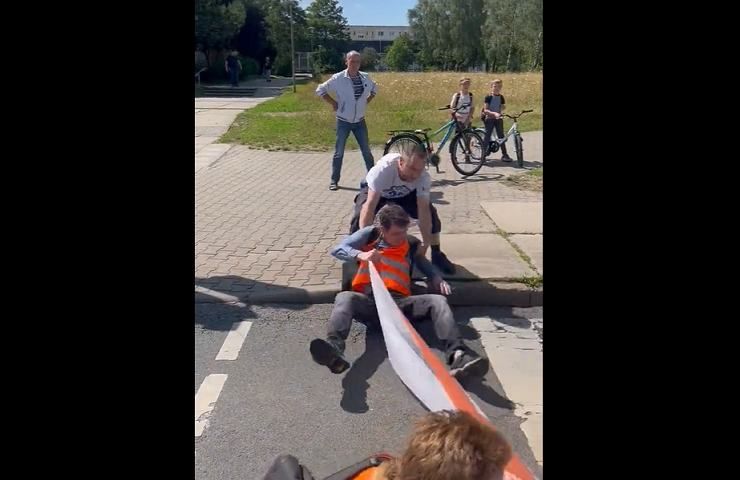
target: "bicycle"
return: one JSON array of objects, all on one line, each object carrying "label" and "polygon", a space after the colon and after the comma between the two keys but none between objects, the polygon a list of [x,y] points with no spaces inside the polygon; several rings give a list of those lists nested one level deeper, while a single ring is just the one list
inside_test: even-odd
[{"label": "bicycle", "polygon": [[[461,123],[456,120],[455,113],[459,110],[470,106],[470,104],[465,104],[451,110],[451,120],[429,135],[431,128],[408,130],[392,130],[388,131],[389,138],[384,149],[384,155],[393,151],[401,153],[408,143],[425,146],[427,153],[427,170],[430,164],[436,168],[437,173],[442,173],[439,169],[440,158],[439,154],[443,147],[454,131],[455,133],[450,145],[449,150],[453,166],[462,176],[469,176],[474,174],[483,166],[483,138],[471,127],[463,127]],[[430,139],[436,136],[441,132],[446,131],[436,151],[433,151],[433,145]],[[458,161],[458,149],[462,152],[463,158]],[[447,110],[451,108],[449,104],[437,110]]]},{"label": "bicycle", "polygon": [[[517,119],[524,114],[533,112],[533,110],[522,110],[519,114],[515,115],[501,114],[504,116],[514,120],[514,122],[505,136],[499,139],[495,138],[495,128],[492,133],[492,137],[486,150],[485,157],[497,152],[502,144],[506,142],[509,137],[513,135],[517,160],[517,167],[522,168],[524,163],[523,144],[523,139],[518,129]],[[475,129],[483,139],[485,137],[485,128],[477,127]]]}]

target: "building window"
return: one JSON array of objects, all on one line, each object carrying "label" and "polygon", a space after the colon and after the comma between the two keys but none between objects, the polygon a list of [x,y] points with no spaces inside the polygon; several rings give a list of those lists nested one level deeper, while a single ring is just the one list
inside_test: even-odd
[{"label": "building window", "polygon": [[379,33],[378,31],[378,36],[384,36],[384,32],[380,31]]}]

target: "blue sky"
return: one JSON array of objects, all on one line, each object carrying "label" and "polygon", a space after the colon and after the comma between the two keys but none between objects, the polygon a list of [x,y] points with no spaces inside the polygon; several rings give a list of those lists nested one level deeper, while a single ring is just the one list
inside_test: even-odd
[{"label": "blue sky", "polygon": [[[350,25],[377,25],[390,26],[397,25],[408,26],[407,11],[416,5],[416,0],[339,0],[339,4],[343,9],[343,14]],[[311,0],[299,0],[300,5],[305,8],[313,1]]]}]

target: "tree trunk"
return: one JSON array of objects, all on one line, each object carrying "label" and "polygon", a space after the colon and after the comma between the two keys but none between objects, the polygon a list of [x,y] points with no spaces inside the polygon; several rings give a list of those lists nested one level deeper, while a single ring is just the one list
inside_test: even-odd
[{"label": "tree trunk", "polygon": [[540,31],[537,37],[536,45],[535,46],[535,50],[534,61],[532,66],[532,70],[536,70],[537,68],[540,64],[540,60],[542,45],[541,38],[542,40],[542,31]]},{"label": "tree trunk", "polygon": [[513,33],[510,38],[510,42],[507,55],[506,64],[506,70],[507,72],[511,71],[511,61],[513,46],[514,41],[513,40]]}]

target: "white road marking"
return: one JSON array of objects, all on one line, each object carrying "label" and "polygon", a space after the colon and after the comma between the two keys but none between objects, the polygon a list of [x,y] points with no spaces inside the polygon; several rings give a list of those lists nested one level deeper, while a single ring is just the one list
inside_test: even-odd
[{"label": "white road marking", "polygon": [[215,359],[216,360],[236,360],[237,358],[243,343],[249,332],[252,322],[248,321],[241,321],[232,325],[232,329],[228,334],[222,346]]},{"label": "white road marking", "polygon": [[206,377],[200,387],[195,397],[195,437],[200,437],[208,424],[208,418],[216,403],[227,378],[227,374],[211,374]]}]

